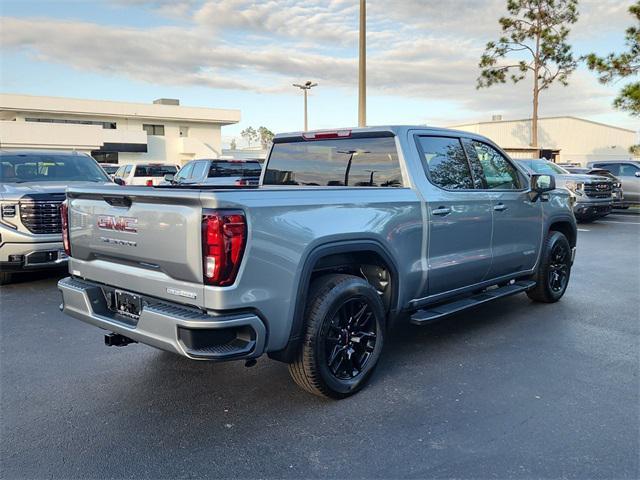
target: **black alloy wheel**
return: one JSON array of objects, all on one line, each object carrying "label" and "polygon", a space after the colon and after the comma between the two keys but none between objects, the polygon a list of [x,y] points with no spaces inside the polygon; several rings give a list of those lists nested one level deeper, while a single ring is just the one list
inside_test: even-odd
[{"label": "black alloy wheel", "polygon": [[375,349],[377,337],[377,328],[374,314],[367,300],[363,298],[350,298],[341,305],[333,317],[327,321],[327,332],[325,336],[325,348],[326,364],[333,375],[340,380],[350,380],[361,374],[366,367]]}]

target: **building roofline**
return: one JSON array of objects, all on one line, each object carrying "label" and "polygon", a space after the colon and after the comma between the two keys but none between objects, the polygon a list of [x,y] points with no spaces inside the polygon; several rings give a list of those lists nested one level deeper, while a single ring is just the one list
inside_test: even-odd
[{"label": "building roofline", "polygon": [[[631,133],[637,133],[636,131],[629,129],[617,126],[591,120],[569,115],[562,116],[540,117],[538,121],[546,120],[569,119],[584,122],[615,129]],[[473,122],[454,125],[448,128],[458,128],[479,125],[522,122],[532,122],[531,118],[490,121]]]},{"label": "building roofline", "polygon": [[158,119],[227,125],[236,123],[240,121],[240,111],[235,109],[220,109],[201,107],[134,102],[126,102],[106,100],[98,100],[63,97],[43,96],[0,93],[0,110],[22,112],[47,113],[108,117],[132,117],[152,119]]}]

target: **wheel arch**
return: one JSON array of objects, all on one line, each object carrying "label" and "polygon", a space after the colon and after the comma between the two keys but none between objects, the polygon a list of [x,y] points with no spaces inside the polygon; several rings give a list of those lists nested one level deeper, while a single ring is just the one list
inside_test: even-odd
[{"label": "wheel arch", "polygon": [[575,223],[565,219],[561,219],[555,220],[549,225],[548,231],[556,231],[562,233],[567,239],[569,243],[572,248],[576,246],[577,242],[577,228]]},{"label": "wheel arch", "polygon": [[[368,265],[377,265],[384,268],[389,276],[389,290],[388,299],[382,299],[389,319],[398,313],[399,289],[399,276],[397,264],[388,249],[378,241],[370,239],[355,240],[336,241],[319,245],[312,249],[305,258],[297,284],[294,312],[288,342],[284,349],[268,354],[270,358],[289,363],[293,360],[302,339],[304,328],[304,312],[309,288],[313,279],[323,274],[343,272],[345,268]],[[364,272],[360,275],[370,283]]]}]

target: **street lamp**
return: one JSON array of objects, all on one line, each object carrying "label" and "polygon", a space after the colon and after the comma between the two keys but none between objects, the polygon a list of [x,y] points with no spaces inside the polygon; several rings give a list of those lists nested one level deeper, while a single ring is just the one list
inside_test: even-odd
[{"label": "street lamp", "polygon": [[314,87],[318,85],[317,83],[313,83],[310,81],[305,82],[307,83],[301,84],[293,84],[293,86],[301,89],[304,93],[304,131],[308,131],[308,126],[307,105],[307,95],[309,90]]},{"label": "street lamp", "polygon": [[359,72],[358,79],[359,83],[358,102],[358,127],[366,127],[366,0],[360,0],[360,14],[359,37]]}]

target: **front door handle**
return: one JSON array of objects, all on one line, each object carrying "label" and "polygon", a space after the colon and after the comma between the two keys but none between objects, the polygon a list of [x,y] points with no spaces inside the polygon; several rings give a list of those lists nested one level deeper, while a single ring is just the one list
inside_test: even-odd
[{"label": "front door handle", "polygon": [[432,210],[432,214],[435,215],[444,216],[449,214],[450,212],[451,214],[451,210],[450,208],[441,206],[439,208]]},{"label": "front door handle", "polygon": [[495,211],[504,211],[508,209],[508,207],[502,203],[499,203],[493,207]]}]

